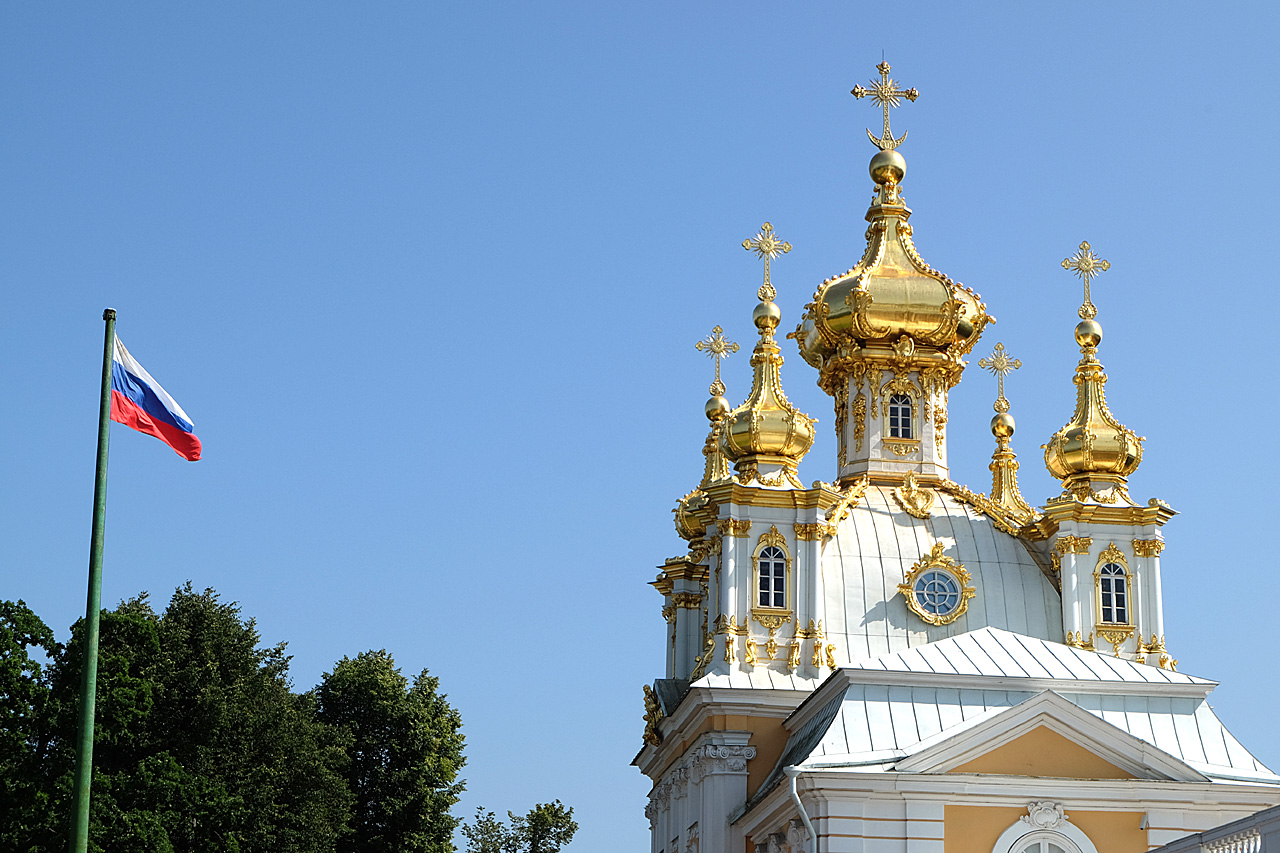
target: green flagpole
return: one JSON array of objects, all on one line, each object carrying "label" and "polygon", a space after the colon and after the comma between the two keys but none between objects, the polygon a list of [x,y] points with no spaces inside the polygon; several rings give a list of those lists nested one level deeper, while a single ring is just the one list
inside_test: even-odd
[{"label": "green flagpole", "polygon": [[83,683],[80,706],[80,724],[74,795],[75,797],[70,846],[71,853],[87,853],[89,824],[99,635],[102,561],[105,521],[112,368],[116,312],[109,308],[104,310],[105,336],[100,402],[92,529],[84,641]]}]

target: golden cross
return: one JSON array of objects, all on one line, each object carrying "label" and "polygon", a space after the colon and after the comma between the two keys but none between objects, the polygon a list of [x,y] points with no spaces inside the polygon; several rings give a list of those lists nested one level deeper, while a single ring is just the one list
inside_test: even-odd
[{"label": "golden cross", "polygon": [[904,97],[913,102],[918,98],[919,92],[914,88],[903,90],[897,88],[897,83],[888,77],[891,67],[887,62],[883,61],[876,67],[882,77],[880,81],[872,80],[868,89],[860,85],[855,86],[851,93],[857,99],[869,96],[883,108],[883,135],[878,139],[867,129],[868,138],[881,150],[894,150],[908,136],[906,131],[895,140],[890,129],[890,108],[900,106],[900,98]]},{"label": "golden cross", "polygon": [[995,412],[1004,413],[1009,412],[1009,403],[1004,394],[1004,380],[1006,375],[1022,366],[1022,362],[1018,359],[1010,359],[1002,342],[997,342],[991,357],[980,359],[979,367],[990,371],[998,378],[998,398],[994,405]]},{"label": "golden cross", "polygon": [[1089,243],[1086,241],[1081,243],[1079,249],[1075,255],[1062,261],[1061,267],[1066,270],[1073,270],[1084,282],[1084,301],[1077,314],[1083,319],[1091,319],[1097,316],[1097,308],[1091,303],[1090,292],[1090,284],[1092,279],[1102,272],[1109,270],[1110,266],[1109,261],[1097,257],[1093,252]]},{"label": "golden cross", "polygon": [[790,243],[781,241],[774,235],[772,223],[766,222],[761,226],[761,231],[754,237],[743,241],[742,245],[744,249],[755,252],[759,258],[764,259],[764,282],[757,294],[761,301],[772,301],[776,296],[776,289],[771,285],[770,276],[770,261],[790,251],[792,247]]},{"label": "golden cross", "polygon": [[705,339],[696,343],[695,348],[713,358],[715,363],[715,379],[710,388],[710,393],[714,396],[720,396],[724,394],[726,389],[720,378],[720,360],[738,351],[740,346],[736,343],[728,340],[723,336],[722,326],[716,325],[709,336]]}]

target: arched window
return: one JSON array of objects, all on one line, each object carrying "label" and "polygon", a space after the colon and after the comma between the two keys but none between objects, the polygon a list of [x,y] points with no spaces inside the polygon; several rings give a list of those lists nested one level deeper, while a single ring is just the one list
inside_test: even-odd
[{"label": "arched window", "polygon": [[1099,584],[1101,615],[1101,622],[1111,624],[1130,624],[1127,581],[1127,574],[1123,566],[1115,562],[1106,562],[1099,570]]},{"label": "arched window", "polygon": [[1080,853],[1080,848],[1064,835],[1060,833],[1051,831],[1044,831],[1030,833],[1019,838],[1009,853]]},{"label": "arched window", "polygon": [[912,399],[906,394],[894,394],[889,398],[888,415],[888,433],[890,438],[913,439],[912,420]]},{"label": "arched window", "polygon": [[787,605],[786,596],[786,553],[778,546],[768,546],[760,551],[757,558],[758,570],[758,589],[757,606],[764,608],[785,609]]}]

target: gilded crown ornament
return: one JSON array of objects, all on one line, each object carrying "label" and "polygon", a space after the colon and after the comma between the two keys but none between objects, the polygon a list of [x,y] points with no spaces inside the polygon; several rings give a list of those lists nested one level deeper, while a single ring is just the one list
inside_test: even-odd
[{"label": "gilded crown ornament", "polygon": [[1064,270],[1074,271],[1083,282],[1084,290],[1084,301],[1077,314],[1084,320],[1090,320],[1096,317],[1098,309],[1091,303],[1090,290],[1091,282],[1097,275],[1110,269],[1110,262],[1096,256],[1088,242],[1083,240],[1075,255],[1062,260],[1061,265]]},{"label": "gilded crown ornament", "polygon": [[696,349],[705,353],[714,360],[715,379],[709,389],[712,396],[719,396],[724,394],[726,389],[721,380],[720,368],[722,359],[739,351],[739,344],[726,339],[723,334],[723,330],[720,325],[716,325],[709,336],[695,344]]},{"label": "gilded crown ornament", "polygon": [[881,137],[877,138],[868,128],[866,132],[871,142],[884,152],[896,149],[907,137],[906,131],[899,137],[895,139],[890,128],[890,109],[900,106],[901,97],[913,102],[919,97],[919,92],[915,88],[899,90],[897,82],[888,77],[891,67],[887,62],[883,61],[876,66],[880,74],[880,81],[872,80],[869,87],[858,85],[851,90],[851,94],[858,99],[869,97],[883,108],[883,128]]},{"label": "gilded crown ornament", "polygon": [[762,226],[760,232],[742,242],[743,248],[754,253],[764,261],[764,281],[757,293],[759,299],[763,302],[768,302],[776,298],[776,291],[771,284],[770,275],[770,262],[782,254],[789,253],[792,247],[790,243],[781,241],[775,236],[771,223],[766,221]]},{"label": "gilded crown ornament", "polygon": [[1103,336],[1101,326],[1095,319],[1097,310],[1090,300],[1089,283],[1097,274],[1110,268],[1110,263],[1095,256],[1088,242],[1082,242],[1076,255],[1061,262],[1064,269],[1075,271],[1084,282],[1085,300],[1078,313],[1082,319],[1075,328],[1075,337],[1082,354],[1074,379],[1077,390],[1077,405],[1071,420],[1044,445],[1046,469],[1064,484],[1064,493],[1082,501],[1093,500],[1102,503],[1130,503],[1127,488],[1127,478],[1141,463],[1144,440],[1119,422],[1109,410],[1105,396],[1106,375],[1096,353]]}]

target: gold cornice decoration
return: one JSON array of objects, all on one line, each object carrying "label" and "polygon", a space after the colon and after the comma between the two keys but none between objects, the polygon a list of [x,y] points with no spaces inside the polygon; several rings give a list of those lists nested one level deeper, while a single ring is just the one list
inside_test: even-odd
[{"label": "gold cornice decoration", "polygon": [[1145,657],[1147,663],[1151,663],[1151,657],[1157,657],[1156,664],[1159,668],[1171,671],[1176,671],[1178,661],[1170,656],[1164,644],[1164,636],[1157,637],[1153,632],[1149,643],[1142,643],[1140,635],[1138,654]]},{"label": "gold cornice decoration", "polygon": [[931,490],[918,486],[914,472],[908,472],[903,481],[902,485],[892,490],[893,496],[902,509],[912,516],[919,519],[928,519],[935,500],[935,495]]},{"label": "gold cornice decoration", "polygon": [[690,675],[690,682],[696,681],[704,675],[714,655],[715,649],[715,635],[709,634],[705,637],[703,653],[695,658],[695,666]]},{"label": "gold cornice decoration", "polygon": [[801,643],[799,639],[793,639],[789,646],[789,650],[787,664],[789,670],[794,671],[800,667],[801,663]]},{"label": "gold cornice decoration", "polygon": [[1058,538],[1054,543],[1053,550],[1060,554],[1070,554],[1087,555],[1092,546],[1092,538],[1088,537],[1078,537],[1069,535]]},{"label": "gold cornice decoration", "polygon": [[[972,576],[965,567],[944,553],[945,547],[942,542],[936,542],[928,553],[922,556],[907,572],[903,583],[898,586],[898,591],[903,594],[909,608],[924,621],[932,625],[943,625],[952,623],[966,612],[968,603],[976,594],[976,588],[969,585]],[[937,569],[949,574],[958,582],[959,599],[955,609],[946,614],[932,613],[923,608],[917,598],[914,587],[920,576],[929,571]]]},{"label": "gold cornice decoration", "polygon": [[752,618],[768,630],[769,634],[765,645],[768,659],[774,659],[779,647],[776,636],[778,629],[784,624],[791,621],[791,615],[787,613],[776,613],[753,611]]},{"label": "gold cornice decoration", "polygon": [[749,627],[747,623],[739,626],[736,622],[736,616],[730,616],[726,618],[723,613],[716,618],[714,629],[714,633],[718,635],[745,636],[749,635]]},{"label": "gold cornice decoration", "polygon": [[1132,539],[1132,545],[1136,556],[1149,558],[1152,557],[1158,557],[1162,552],[1165,546],[1164,540],[1160,539]]},{"label": "gold cornice decoration", "polygon": [[828,510],[825,517],[825,526],[829,532],[827,536],[834,536],[838,525],[847,517],[853,505],[863,497],[870,485],[870,477],[865,475],[847,486],[840,501]]},{"label": "gold cornice decoration", "polygon": [[825,658],[827,667],[832,671],[836,670],[838,666],[835,660],[835,652],[836,648],[834,644],[828,642],[825,647]]},{"label": "gold cornice decoration", "polygon": [[1096,354],[1102,338],[1102,327],[1093,319],[1097,312],[1090,299],[1089,282],[1100,272],[1111,268],[1109,263],[1093,255],[1091,247],[1085,241],[1076,256],[1062,261],[1064,269],[1075,270],[1085,284],[1085,299],[1078,314],[1083,318],[1074,332],[1082,354],[1073,379],[1077,389],[1076,408],[1072,418],[1043,445],[1045,466],[1052,475],[1063,482],[1064,493],[1082,502],[1092,499],[1100,503],[1116,503],[1122,500],[1132,506],[1127,490],[1127,479],[1141,464],[1144,440],[1119,422],[1109,410],[1105,395],[1106,373]]},{"label": "gold cornice decoration", "polygon": [[722,534],[737,538],[748,538],[750,531],[752,522],[748,519],[738,519],[726,518],[717,520],[717,525]]},{"label": "gold cornice decoration", "polygon": [[796,627],[795,632],[795,637],[803,639],[822,639],[824,635],[821,619],[816,621],[810,618],[807,628]]},{"label": "gold cornice decoration", "polygon": [[697,593],[674,593],[672,596],[672,603],[676,608],[693,609],[701,609],[703,597]]},{"label": "gold cornice decoration", "polygon": [[870,96],[874,102],[883,108],[883,128],[881,137],[877,138],[870,129],[866,130],[869,140],[882,151],[896,149],[907,137],[906,131],[899,137],[895,139],[890,128],[890,109],[900,106],[902,97],[913,102],[919,97],[919,92],[914,88],[899,90],[897,82],[888,77],[891,67],[887,62],[883,61],[876,67],[880,74],[880,81],[871,80],[869,88],[857,85],[849,92],[857,99]]},{"label": "gold cornice decoration", "polygon": [[658,723],[665,718],[655,692],[647,683],[643,688],[645,712],[643,717],[645,724],[643,736],[644,742],[653,746],[658,746],[662,741],[662,737],[658,729]]},{"label": "gold cornice decoration", "polygon": [[967,504],[990,519],[996,528],[1009,535],[1017,537],[1023,535],[1023,527],[1027,523],[987,496],[974,491],[949,479],[939,481],[939,488],[959,500]]},{"label": "gold cornice decoration", "polygon": [[[758,291],[761,301],[752,315],[760,336],[751,358],[753,377],[751,390],[745,402],[725,416],[720,441],[721,452],[735,464],[739,480],[744,486],[756,481],[765,486],[804,488],[798,477],[797,465],[814,443],[816,420],[796,409],[788,400],[782,388],[779,369],[785,361],[773,336],[782,314],[773,301],[776,291],[769,280],[769,261],[790,249],[790,244],[779,241],[774,235],[770,223],[765,223],[757,237],[742,244],[765,260],[765,282]],[[761,475],[761,466],[774,467],[773,473]]]},{"label": "gold cornice decoration", "polygon": [[827,525],[820,523],[802,523],[798,522],[793,525],[794,532],[798,541],[820,541],[827,536]]}]

